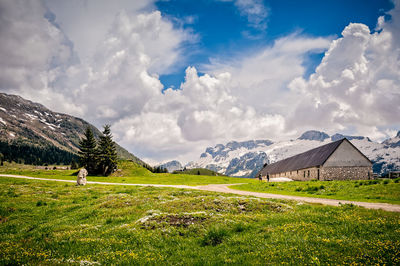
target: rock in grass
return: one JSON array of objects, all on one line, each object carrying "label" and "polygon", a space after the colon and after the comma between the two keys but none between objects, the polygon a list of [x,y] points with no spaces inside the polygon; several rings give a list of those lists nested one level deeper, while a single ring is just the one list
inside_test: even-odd
[{"label": "rock in grass", "polygon": [[86,169],[85,168],[81,168],[77,176],[77,185],[86,185],[87,182],[86,177],[88,173]]}]

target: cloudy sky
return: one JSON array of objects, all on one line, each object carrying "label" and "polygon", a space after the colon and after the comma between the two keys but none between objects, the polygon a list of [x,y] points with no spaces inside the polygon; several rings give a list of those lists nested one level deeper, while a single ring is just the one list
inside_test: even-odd
[{"label": "cloudy sky", "polygon": [[196,159],[206,147],[234,140],[267,139],[276,140],[295,138],[305,130],[316,129],[332,134],[338,132],[346,134],[363,135],[379,141],[394,135],[400,127],[400,1],[368,0],[330,0],[320,1],[302,0],[228,0],[180,1],[122,0],[118,1],[84,0],[79,1],[43,0],[0,0],[0,91],[15,94],[43,104],[53,110],[81,117],[99,127],[110,123],[116,141],[138,156],[152,163],[176,159],[185,162]]}]

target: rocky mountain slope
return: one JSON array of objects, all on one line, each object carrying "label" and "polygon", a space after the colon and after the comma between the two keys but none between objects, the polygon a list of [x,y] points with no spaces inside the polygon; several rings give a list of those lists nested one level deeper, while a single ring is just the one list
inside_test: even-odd
[{"label": "rocky mountain slope", "polygon": [[210,169],[226,175],[244,177],[254,177],[257,172],[262,168],[265,163],[272,163],[297,154],[308,150],[340,139],[345,137],[348,139],[374,163],[373,168],[375,173],[382,174],[390,170],[400,169],[400,130],[396,137],[387,140],[381,143],[371,141],[369,138],[361,136],[346,136],[339,134],[335,134],[331,136],[323,132],[315,131],[307,131],[301,135],[298,139],[285,141],[273,142],[269,140],[262,140],[239,142],[230,142],[225,145],[219,144],[214,147],[208,147],[205,152],[201,154],[199,160],[190,163],[185,167],[190,168],[202,167]]},{"label": "rocky mountain slope", "polygon": [[[33,146],[38,147],[54,147],[72,153],[77,153],[79,149],[79,141],[82,137],[87,127],[91,127],[96,138],[98,138],[101,133],[97,128],[82,119],[65,114],[54,112],[40,104],[29,101],[19,96],[0,93],[0,141],[3,143]],[[142,161],[117,144],[117,151],[120,158],[133,160],[140,163]]]},{"label": "rocky mountain slope", "polygon": [[169,173],[172,173],[173,171],[182,170],[183,168],[182,164],[178,161],[174,160],[158,165],[162,168],[167,169]]}]

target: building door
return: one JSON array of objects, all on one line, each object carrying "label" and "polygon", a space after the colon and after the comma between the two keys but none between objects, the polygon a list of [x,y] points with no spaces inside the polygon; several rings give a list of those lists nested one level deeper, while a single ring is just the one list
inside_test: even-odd
[{"label": "building door", "polygon": [[320,180],[320,169],[317,169],[317,179]]}]

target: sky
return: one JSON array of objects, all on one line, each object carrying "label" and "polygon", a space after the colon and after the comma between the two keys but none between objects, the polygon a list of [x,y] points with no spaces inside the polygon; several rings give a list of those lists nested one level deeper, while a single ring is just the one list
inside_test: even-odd
[{"label": "sky", "polygon": [[337,133],[368,136],[377,142],[392,137],[400,130],[400,10],[400,0],[330,0],[320,1],[302,0],[205,0],[201,1],[101,0],[30,0],[0,0],[0,91],[21,96],[44,105],[52,110],[80,117],[100,128],[110,123],[115,140],[134,154],[152,164],[176,159],[184,163],[197,159],[206,147],[235,140],[269,139],[275,141],[297,138],[305,130],[319,130],[331,134]]}]

